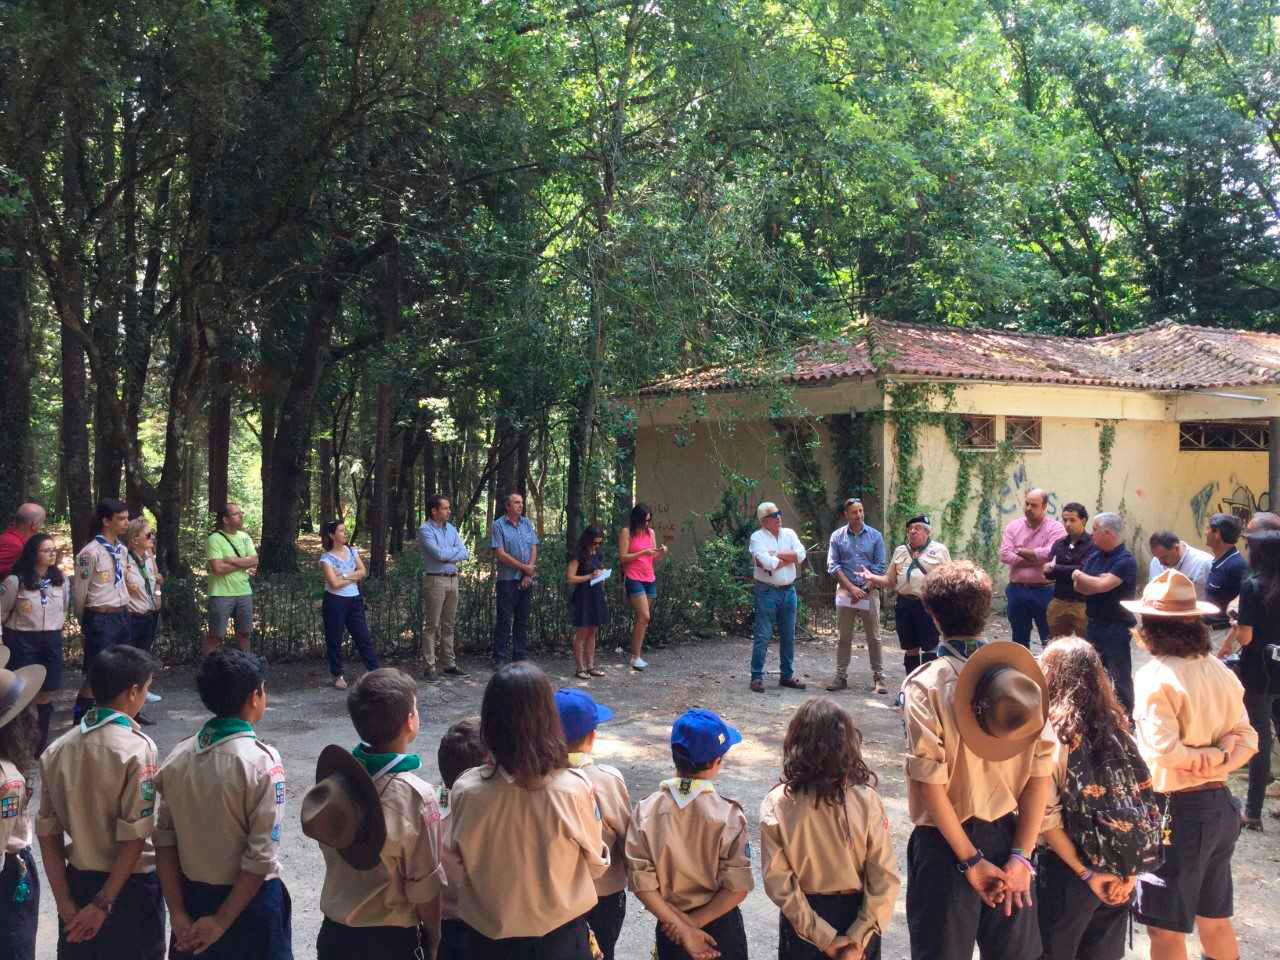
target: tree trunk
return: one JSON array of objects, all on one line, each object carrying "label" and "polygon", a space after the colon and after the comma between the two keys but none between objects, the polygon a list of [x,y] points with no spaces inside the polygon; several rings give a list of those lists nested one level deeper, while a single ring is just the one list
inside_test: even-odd
[{"label": "tree trunk", "polygon": [[635,435],[631,430],[627,429],[615,436],[616,447],[614,455],[615,475],[613,513],[613,521],[616,528],[620,529],[629,522],[630,511],[634,502],[635,452]]},{"label": "tree trunk", "polygon": [[[62,449],[73,549],[77,552],[91,539],[94,504],[92,498],[89,457],[89,412],[86,391],[87,381],[84,352],[79,339],[64,323],[62,329],[61,373],[62,381],[62,412],[61,429]],[[79,303],[79,287],[73,284],[64,293],[70,306]],[[78,276],[78,267],[72,272]]]},{"label": "tree trunk", "polygon": [[602,271],[597,251],[588,251],[591,285],[589,310],[591,321],[591,338],[589,342],[587,359],[588,372],[579,388],[575,402],[573,423],[570,424],[566,500],[566,543],[575,544],[584,524],[586,497],[587,471],[599,393],[598,380],[603,359],[604,335],[603,306],[601,302],[603,283]]},{"label": "tree trunk", "polygon": [[17,228],[18,218],[7,222],[0,218],[0,226],[11,226],[0,232],[0,247],[12,250],[12,258],[6,263],[0,260],[0,315],[7,327],[3,365],[4,376],[0,386],[0,460],[5,466],[0,472],[0,522],[6,522],[27,498],[30,471],[31,357],[32,328],[29,307],[29,261],[24,230]]},{"label": "tree trunk", "polygon": [[228,477],[230,446],[232,427],[232,366],[228,358],[222,357],[211,365],[211,379],[208,409],[208,506],[211,511],[219,510],[227,504],[229,498]]},{"label": "tree trunk", "polygon": [[319,518],[321,525],[337,516],[335,504],[332,466],[333,444],[329,436],[318,437],[315,446],[316,469],[319,475]]}]

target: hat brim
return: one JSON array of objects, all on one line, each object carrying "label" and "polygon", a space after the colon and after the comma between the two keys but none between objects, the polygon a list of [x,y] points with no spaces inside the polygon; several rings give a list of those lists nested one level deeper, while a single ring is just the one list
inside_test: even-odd
[{"label": "hat brim", "polygon": [[11,656],[12,650],[7,646],[0,646],[0,669],[6,668]]},{"label": "hat brim", "polygon": [[335,848],[337,853],[356,870],[367,871],[378,865],[386,839],[386,826],[384,814],[375,784],[365,767],[346,749],[338,745],[328,745],[321,753],[317,761],[315,780],[318,783],[335,774],[341,776],[347,784],[355,800],[366,812],[363,823],[351,845],[344,848]]},{"label": "hat brim", "polygon": [[1222,611],[1216,605],[1206,601],[1197,601],[1193,609],[1170,611],[1147,606],[1143,600],[1121,600],[1121,605],[1128,611],[1145,617],[1164,618],[1183,618],[1188,619],[1201,617],[1205,615],[1219,615]]},{"label": "hat brim", "polygon": [[[5,726],[25,710],[40,692],[46,677],[46,668],[42,665],[34,664],[20,668],[13,672],[23,681],[23,689],[15,702],[0,717],[0,727]],[[4,662],[8,663],[8,648],[3,648],[5,651]]]},{"label": "hat brim", "polygon": [[956,722],[962,742],[972,752],[981,759],[991,761],[1007,760],[1026,750],[1040,735],[1042,727],[1022,737],[995,737],[983,730],[973,710],[973,695],[979,681],[986,672],[997,666],[1006,666],[1034,679],[1041,689],[1043,717],[1047,711],[1048,699],[1047,682],[1037,662],[1029,649],[1011,641],[993,641],[983,645],[969,657],[960,673],[955,689],[954,704]]},{"label": "hat brim", "polygon": [[613,719],[614,715],[614,711],[610,708],[597,702],[596,705],[596,723],[597,727],[601,724],[605,723]]},{"label": "hat brim", "polygon": [[735,727],[725,724],[727,739],[724,751],[721,754],[722,757],[727,752],[729,748],[742,742],[742,735]]}]

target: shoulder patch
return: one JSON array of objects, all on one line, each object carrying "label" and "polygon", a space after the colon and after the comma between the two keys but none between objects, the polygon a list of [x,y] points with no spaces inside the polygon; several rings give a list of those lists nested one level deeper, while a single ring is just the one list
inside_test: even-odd
[{"label": "shoulder patch", "polygon": [[10,819],[15,818],[19,815],[21,802],[21,796],[9,794],[0,798],[0,819]]}]

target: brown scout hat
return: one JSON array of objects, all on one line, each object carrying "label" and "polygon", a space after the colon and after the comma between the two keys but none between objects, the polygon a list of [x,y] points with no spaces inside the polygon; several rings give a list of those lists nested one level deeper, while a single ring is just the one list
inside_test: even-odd
[{"label": "brown scout hat", "polygon": [[984,644],[966,662],[957,681],[954,700],[956,719],[962,741],[979,758],[990,761],[1007,760],[1024,751],[1041,733],[1046,721],[1047,683],[1034,657],[1028,649],[1012,641],[995,641]]},{"label": "brown scout hat", "polygon": [[303,834],[334,850],[356,870],[370,870],[377,866],[386,840],[386,823],[376,787],[366,768],[340,745],[329,745],[322,752],[317,762],[315,785],[304,795],[301,810]]},{"label": "brown scout hat", "polygon": [[5,726],[21,713],[34,699],[40,692],[46,676],[46,667],[39,665],[30,665],[13,672],[5,669],[10,659],[11,649],[6,646],[0,646],[0,727]]}]

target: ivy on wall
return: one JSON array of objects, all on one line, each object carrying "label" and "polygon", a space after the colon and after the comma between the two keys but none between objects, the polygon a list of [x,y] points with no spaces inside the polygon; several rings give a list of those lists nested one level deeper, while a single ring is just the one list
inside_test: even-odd
[{"label": "ivy on wall", "polygon": [[789,495],[806,524],[812,537],[823,543],[834,527],[836,515],[828,499],[828,492],[818,460],[818,452],[821,447],[821,436],[816,419],[787,418],[770,420],[781,442]]},{"label": "ivy on wall", "polygon": [[1096,511],[1103,511],[1105,477],[1111,464],[1112,452],[1116,435],[1116,420],[1104,420],[1101,424],[1098,441],[1099,457],[1098,492],[1095,508]]}]

